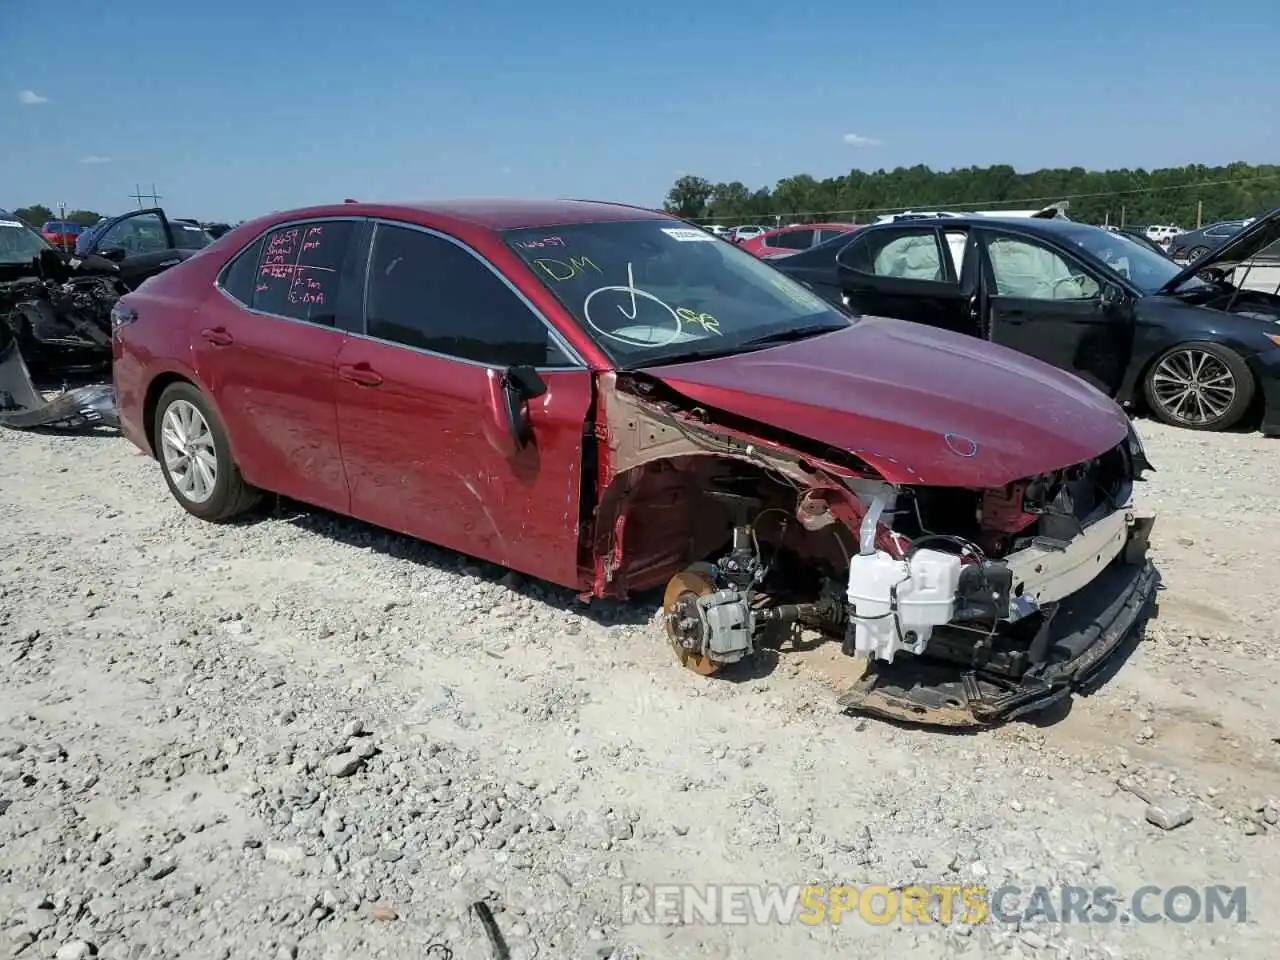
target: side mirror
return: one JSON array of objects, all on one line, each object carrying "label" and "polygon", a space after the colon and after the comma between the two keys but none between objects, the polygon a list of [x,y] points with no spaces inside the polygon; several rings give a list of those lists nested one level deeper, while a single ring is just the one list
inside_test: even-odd
[{"label": "side mirror", "polygon": [[532,367],[519,365],[500,372],[491,368],[488,372],[488,418],[484,425],[486,437],[493,448],[504,457],[512,457],[531,443],[533,439],[532,428],[528,417],[527,402],[547,393],[547,385]]},{"label": "side mirror", "polygon": [[548,386],[531,366],[511,366],[503,375],[503,390],[509,428],[519,448],[527,446],[533,439],[531,426],[528,419],[527,402],[545,394]]},{"label": "side mirror", "polygon": [[1119,286],[1112,284],[1106,284],[1103,288],[1101,294],[1101,302],[1104,307],[1112,307],[1123,303],[1128,299],[1125,293]]},{"label": "side mirror", "polygon": [[123,247],[114,246],[102,248],[94,252],[99,256],[117,263],[122,261],[127,257],[127,252]]}]

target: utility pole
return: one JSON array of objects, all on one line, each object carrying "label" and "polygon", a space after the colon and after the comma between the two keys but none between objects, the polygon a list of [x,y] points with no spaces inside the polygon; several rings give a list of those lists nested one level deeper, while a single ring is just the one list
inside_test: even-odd
[{"label": "utility pole", "polygon": [[1120,227],[1124,228],[1126,224],[1126,205],[1122,204],[1121,208],[1120,223]]},{"label": "utility pole", "polygon": [[1202,219],[1203,201],[1200,199],[1197,203],[1196,230],[1200,229],[1202,225]]},{"label": "utility pole", "polygon": [[159,206],[158,201],[163,198],[156,193],[154,182],[151,186],[151,191],[148,195],[142,193],[139,185],[135,185],[135,193],[130,198],[137,200],[137,205],[139,209],[143,208],[142,200],[146,199],[151,201],[151,206]]}]

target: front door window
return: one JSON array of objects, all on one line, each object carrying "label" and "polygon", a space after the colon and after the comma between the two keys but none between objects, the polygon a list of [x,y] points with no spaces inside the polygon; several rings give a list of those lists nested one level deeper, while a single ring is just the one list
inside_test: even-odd
[{"label": "front door window", "polygon": [[1102,293],[1100,284],[1054,251],[1046,247],[1023,239],[1010,237],[995,237],[988,242],[988,254],[998,296],[1037,300],[1061,300],[1076,301],[1098,299]]}]

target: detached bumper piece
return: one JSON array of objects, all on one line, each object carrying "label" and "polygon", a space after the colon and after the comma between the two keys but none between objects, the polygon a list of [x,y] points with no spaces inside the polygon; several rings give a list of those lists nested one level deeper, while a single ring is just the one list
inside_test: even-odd
[{"label": "detached bumper piece", "polygon": [[[1153,517],[1135,518],[1124,546],[1105,568],[1084,586],[1050,606],[1029,639],[1029,649],[1012,657],[994,657],[982,665],[964,664],[965,653],[976,649],[970,633],[967,639],[947,631],[936,633],[924,655],[869,661],[865,675],[837,701],[847,711],[927,726],[972,727],[999,723],[1041,711],[1077,692],[1093,692],[1112,664],[1118,664],[1140,640],[1147,621],[1153,615],[1160,576],[1146,555]],[[1025,669],[1014,672],[1009,665],[1029,662]]]},{"label": "detached bumper piece", "polygon": [[18,430],[46,429],[73,432],[89,432],[103,427],[119,428],[119,417],[113,389],[110,385],[91,385],[68,390],[47,402],[35,388],[29,372],[15,341],[11,338],[0,348],[0,426]]}]

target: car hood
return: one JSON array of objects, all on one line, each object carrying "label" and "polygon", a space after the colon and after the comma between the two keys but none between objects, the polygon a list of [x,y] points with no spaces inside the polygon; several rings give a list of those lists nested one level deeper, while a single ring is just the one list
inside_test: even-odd
[{"label": "car hood", "polygon": [[970,337],[906,321],[866,316],[847,328],[794,343],[723,357],[650,367],[643,371],[694,402],[851,452],[874,467],[888,482],[990,488],[1092,459],[1125,440],[1131,426],[1119,405],[1080,379],[1020,353]]},{"label": "car hood", "polygon": [[1259,217],[1250,225],[1204,256],[1190,264],[1166,283],[1161,289],[1161,293],[1172,293],[1184,282],[1207,268],[1230,268],[1253,258],[1280,240],[1280,206],[1267,214]]}]

